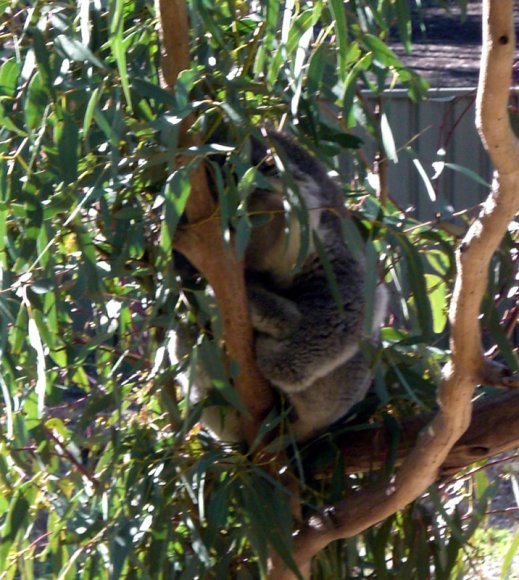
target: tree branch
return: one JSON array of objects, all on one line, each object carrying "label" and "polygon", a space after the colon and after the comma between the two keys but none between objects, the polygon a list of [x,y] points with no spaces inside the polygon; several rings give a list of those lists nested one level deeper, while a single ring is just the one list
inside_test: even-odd
[{"label": "tree branch", "polygon": [[489,154],[496,169],[502,176],[511,173],[517,174],[517,160],[519,156],[519,143],[510,125],[508,113],[509,91],[512,78],[512,67],[515,48],[515,31],[513,17],[513,0],[500,0],[499,4],[483,1],[483,32],[481,65],[476,102],[476,125],[483,143]]},{"label": "tree branch", "polygon": [[[243,262],[237,258],[233,245],[225,242],[215,202],[211,194],[204,165],[200,165],[191,173],[191,189],[185,212],[189,225],[178,229],[174,242],[175,248],[186,256],[212,286],[223,323],[225,345],[230,358],[239,364],[239,372],[235,381],[235,387],[242,402],[248,410],[250,417],[241,416],[241,425],[245,440],[250,444],[255,440],[261,424],[273,405],[272,389],[257,368],[253,348],[253,333],[250,321],[244,275]],[[185,0],[155,0],[156,11],[159,23],[159,35],[161,43],[161,82],[164,87],[173,91],[179,72],[190,67],[189,42],[189,26]],[[290,491],[291,510],[295,521],[301,521],[301,507],[298,497],[297,483],[289,472],[284,474],[281,481]],[[256,449],[256,458],[266,462],[267,468],[274,476],[279,476],[280,467],[286,464],[285,454],[279,453],[275,456],[266,453],[259,445]],[[180,132],[179,144],[182,148],[201,144],[200,135],[189,131],[195,119],[193,114],[185,120]],[[309,563],[300,566],[305,578],[309,578]],[[189,160],[179,155],[176,166],[181,166]],[[271,549],[272,562],[278,562],[278,555]]]},{"label": "tree branch", "polygon": [[[484,38],[481,77],[478,92],[480,115],[478,125],[497,169],[496,185],[486,202],[481,215],[469,230],[457,253],[457,275],[450,310],[452,360],[445,370],[439,390],[440,409],[428,427],[420,434],[416,445],[410,452],[394,477],[324,510],[320,517],[313,517],[296,533],[294,555],[297,565],[307,565],[311,558],[333,540],[353,536],[401,509],[421,494],[435,481],[453,446],[470,424],[473,388],[481,381],[486,365],[482,354],[480,329],[478,318],[482,300],[487,284],[487,274],[491,258],[519,207],[519,146],[510,129],[507,108],[509,83],[503,83],[503,78],[510,78],[514,46],[512,0],[484,0]],[[271,578],[282,579],[291,577],[281,566],[271,571]]]},{"label": "tree branch", "polygon": [[[474,405],[470,427],[452,448],[441,466],[440,475],[453,474],[475,462],[519,447],[519,391],[507,391],[499,394],[480,398]],[[380,470],[387,464],[392,448],[392,436],[384,426],[379,426],[334,438],[334,447],[340,447],[344,459],[345,473],[349,474]],[[416,443],[420,433],[432,420],[434,413],[429,413],[404,420],[400,427],[399,444],[395,454],[395,467],[399,467]],[[327,441],[317,442],[308,449],[308,455],[317,457],[326,455]],[[328,468],[320,466],[317,477],[326,478],[331,474]]]},{"label": "tree branch", "polygon": [[[242,262],[238,259],[232,245],[225,242],[215,202],[211,194],[204,165],[200,164],[191,173],[191,192],[186,208],[188,225],[179,228],[174,243],[175,247],[187,257],[212,286],[223,321],[224,337],[227,353],[231,359],[237,362],[240,370],[235,382],[236,389],[243,403],[250,413],[251,420],[243,419],[243,429],[246,440],[250,442],[254,440],[260,424],[272,406],[273,400],[271,389],[256,367],[253,349],[253,335],[249,317]],[[161,84],[168,89],[173,91],[180,71],[191,68],[189,49],[189,24],[185,0],[156,0],[155,4],[159,25],[159,34],[161,46]],[[190,130],[195,118],[193,114],[184,121],[179,139],[179,145],[184,148],[199,145],[201,141],[200,136]],[[184,165],[188,159],[179,154],[176,163],[178,167]]]}]

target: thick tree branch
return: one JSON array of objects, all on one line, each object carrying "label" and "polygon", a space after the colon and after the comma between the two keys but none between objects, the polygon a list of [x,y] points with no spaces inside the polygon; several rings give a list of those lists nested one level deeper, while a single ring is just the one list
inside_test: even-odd
[{"label": "thick tree branch", "polygon": [[[200,165],[191,173],[191,189],[185,213],[189,224],[179,229],[175,238],[175,248],[187,257],[212,286],[223,323],[225,344],[229,357],[238,363],[240,371],[235,381],[235,386],[242,402],[248,410],[250,417],[242,417],[242,428],[245,440],[250,443],[255,440],[261,423],[274,404],[271,388],[257,369],[253,348],[253,333],[250,321],[245,284],[243,263],[239,260],[232,245],[225,242],[215,202],[210,191],[204,166]],[[162,85],[170,90],[174,89],[178,75],[182,70],[190,68],[189,41],[189,26],[185,0],[155,0],[156,11],[159,22],[159,35],[161,43],[161,53]],[[196,117],[192,115],[184,121],[178,144],[185,148],[201,144],[199,135],[189,131]],[[301,512],[297,484],[290,474],[286,473],[282,481],[291,492],[291,504],[294,520],[301,521]],[[274,457],[265,455],[260,445],[256,452],[276,476],[282,465],[286,465],[285,455],[281,453]],[[309,577],[309,563],[301,565],[305,579]],[[178,156],[177,166],[183,165],[188,159]],[[273,553],[273,561],[277,561],[277,554]]]},{"label": "thick tree branch", "polygon": [[512,13],[513,0],[500,0],[499,3],[483,2],[483,32],[481,65],[476,103],[476,124],[482,140],[497,170],[502,176],[511,173],[517,173],[517,160],[519,156],[519,143],[510,125],[508,114],[509,90],[512,78],[512,66],[515,48],[515,30]]},{"label": "thick tree branch", "polygon": [[[440,475],[453,474],[475,462],[519,447],[519,391],[507,391],[496,395],[486,396],[475,402],[470,427],[452,448],[441,466]],[[334,447],[339,447],[344,458],[345,472],[349,474],[381,470],[387,464],[392,448],[392,435],[383,425],[334,439]],[[400,466],[417,442],[420,433],[432,420],[434,412],[406,419],[400,426],[399,444],[395,454],[395,467]],[[308,455],[319,457],[326,453],[327,441],[315,443],[308,451]],[[327,468],[320,467],[316,477],[326,477],[330,475]]]},{"label": "thick tree branch", "polygon": [[[510,78],[514,46],[512,0],[484,0],[484,44],[478,102],[482,103],[479,123],[485,143],[490,150],[497,170],[496,186],[486,202],[480,218],[473,224],[457,253],[457,276],[450,309],[452,359],[445,371],[439,390],[440,409],[428,427],[423,430],[416,445],[407,456],[395,477],[325,510],[321,517],[312,517],[296,535],[294,557],[298,565],[307,565],[310,558],[335,539],[353,536],[401,509],[421,494],[435,481],[453,446],[470,424],[473,388],[481,381],[486,365],[482,354],[480,329],[478,318],[482,300],[487,284],[487,274],[491,258],[519,207],[519,146],[509,127],[507,107],[509,83],[502,81]],[[291,577],[281,566],[272,570],[271,578],[281,579]],[[333,513],[333,522],[327,515]],[[498,72],[489,71],[495,67]]]},{"label": "thick tree branch", "polygon": [[[268,384],[257,370],[252,348],[253,336],[249,318],[242,263],[237,257],[231,244],[226,244],[218,217],[216,205],[210,191],[204,165],[200,164],[191,174],[191,190],[186,209],[188,225],[178,230],[174,246],[187,257],[208,281],[214,291],[223,322],[225,344],[229,357],[238,363],[240,371],[236,379],[236,387],[242,401],[249,412],[252,420],[244,420],[243,425],[245,437],[250,443],[255,437],[260,423],[273,405],[272,393]],[[189,49],[189,25],[185,0],[156,0],[156,10],[159,23],[159,35],[161,43],[161,83],[166,88],[173,91],[180,71],[191,68]],[[185,148],[200,145],[200,135],[189,131],[196,117],[192,115],[184,122],[179,139],[179,146]],[[178,155],[177,166],[183,165],[188,159]]]}]

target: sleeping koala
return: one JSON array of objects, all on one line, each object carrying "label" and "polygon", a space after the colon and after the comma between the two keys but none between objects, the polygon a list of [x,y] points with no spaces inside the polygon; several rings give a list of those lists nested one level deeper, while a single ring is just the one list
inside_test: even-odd
[{"label": "sleeping koala", "polygon": [[[310,241],[300,269],[294,270],[301,246],[301,223],[292,212],[286,215],[283,201],[284,191],[279,168],[263,144],[253,143],[252,163],[258,167],[269,183],[270,189],[256,189],[249,197],[247,207],[251,214],[264,214],[268,218],[264,224],[253,228],[245,255],[245,269],[252,324],[255,330],[255,346],[258,367],[270,383],[285,394],[293,407],[292,432],[297,441],[304,441],[324,430],[347,413],[350,408],[364,397],[371,381],[370,369],[360,349],[361,341],[371,338],[362,335],[365,299],[364,294],[364,269],[362,258],[352,252],[344,241],[340,220],[349,219],[340,191],[317,160],[285,134],[270,132],[268,136],[275,150],[281,149],[286,167],[298,189],[307,212]],[[205,408],[202,420],[219,438],[229,441],[241,441],[237,411],[214,406]],[[211,387],[211,381],[203,368],[197,368],[190,389],[191,401],[203,399]],[[379,285],[375,300],[376,310],[372,316],[374,336],[383,321],[387,306],[386,289]],[[318,238],[332,270],[341,304],[330,290],[330,282],[313,240],[315,234]],[[177,358],[186,355],[190,349],[185,330],[177,333]]]}]

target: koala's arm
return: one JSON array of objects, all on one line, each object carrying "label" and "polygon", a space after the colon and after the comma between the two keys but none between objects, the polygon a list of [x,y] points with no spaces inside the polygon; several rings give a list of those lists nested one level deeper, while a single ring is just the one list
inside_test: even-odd
[{"label": "koala's arm", "polygon": [[277,339],[282,339],[294,333],[299,325],[301,320],[301,314],[298,308],[294,302],[275,293],[258,286],[253,286],[248,288],[248,297],[252,324],[255,330],[259,332]]},{"label": "koala's arm", "polygon": [[[268,380],[287,393],[299,392],[345,363],[357,354],[362,336],[362,325],[364,313],[364,290],[362,265],[348,252],[331,248],[329,254],[341,303],[339,307],[329,287],[329,281],[317,256],[312,257],[290,287],[287,297],[295,306],[300,315],[300,322],[290,333],[280,336],[257,327],[256,354],[259,368]],[[270,320],[273,327],[282,326],[284,322],[275,323]],[[271,319],[277,314],[274,308],[270,312]]]},{"label": "koala's arm", "polygon": [[318,380],[309,388],[300,392],[292,393],[289,398],[294,410],[295,417],[291,420],[291,430],[295,439],[299,441],[304,441],[314,436],[343,417],[353,405],[363,399],[371,383],[371,375],[369,366],[362,352],[359,351],[353,358],[336,368],[333,372]]}]

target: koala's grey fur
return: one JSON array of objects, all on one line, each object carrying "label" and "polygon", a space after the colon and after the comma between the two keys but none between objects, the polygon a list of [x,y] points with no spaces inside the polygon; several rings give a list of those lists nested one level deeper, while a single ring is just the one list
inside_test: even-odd
[{"label": "koala's grey fur", "polygon": [[[293,406],[295,414],[291,427],[296,440],[303,441],[320,432],[340,418],[356,403],[364,397],[371,381],[371,372],[360,349],[361,340],[368,338],[362,335],[365,301],[363,260],[349,249],[343,238],[341,220],[348,219],[341,192],[318,161],[285,134],[269,133],[269,137],[275,148],[281,148],[287,169],[298,188],[307,211],[311,240],[315,231],[320,240],[332,270],[341,300],[340,308],[330,289],[330,283],[318,254],[311,241],[300,271],[293,271],[300,249],[300,224],[295,215],[284,215],[283,190],[278,168],[273,162],[269,164],[266,150],[257,146],[253,149],[253,163],[258,165],[272,186],[272,190],[262,189],[253,191],[248,200],[248,210],[252,213],[268,213],[270,220],[252,231],[245,257],[245,265],[252,324],[256,332],[255,346],[258,367],[270,383],[285,393]],[[241,439],[236,412],[231,408],[223,418],[218,407],[209,407],[204,412],[203,420],[221,439],[235,441]],[[374,335],[386,314],[387,299],[384,286],[379,286],[375,300],[376,310],[372,315]],[[192,386],[193,400],[201,399],[210,387],[210,382],[203,369],[197,369],[197,376]]]}]

